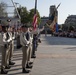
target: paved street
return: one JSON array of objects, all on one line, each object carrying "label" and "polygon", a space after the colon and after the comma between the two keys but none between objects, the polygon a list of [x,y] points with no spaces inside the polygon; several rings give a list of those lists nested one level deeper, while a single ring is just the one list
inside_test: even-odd
[{"label": "paved street", "polygon": [[[8,75],[76,75],[76,39],[74,38],[57,37],[53,37],[49,35],[45,37],[46,36],[42,35],[41,36],[42,43],[40,44],[39,45],[37,52],[36,50],[36,54],[37,58],[35,59],[30,60],[34,62],[33,67],[34,68],[30,69],[32,71],[28,74],[24,74],[22,73],[21,64],[22,56],[22,52],[21,50],[17,50],[17,48],[14,52],[14,56],[13,61],[17,63],[9,69]],[[0,60],[1,58],[1,53],[0,55]],[[1,65],[1,61],[0,63]]]},{"label": "paved street", "polygon": [[42,43],[39,45],[37,53],[37,57],[34,62],[34,65],[32,71],[30,75],[76,75],[76,39],[74,38],[70,38],[56,37],[46,36],[48,37],[43,36],[42,36],[41,40],[42,38]]}]

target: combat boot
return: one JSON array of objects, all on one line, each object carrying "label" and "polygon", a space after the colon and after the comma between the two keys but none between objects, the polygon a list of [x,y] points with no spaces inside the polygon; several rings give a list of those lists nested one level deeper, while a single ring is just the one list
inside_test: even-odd
[{"label": "combat boot", "polygon": [[22,73],[29,73],[30,71],[25,69],[24,67],[22,70]]},{"label": "combat boot", "polygon": [[1,74],[7,74],[9,72],[5,70],[6,69],[1,69]]}]

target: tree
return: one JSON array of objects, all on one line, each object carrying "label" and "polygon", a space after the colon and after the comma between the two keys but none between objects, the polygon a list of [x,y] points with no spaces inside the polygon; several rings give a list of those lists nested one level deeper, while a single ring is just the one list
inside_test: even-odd
[{"label": "tree", "polygon": [[[17,8],[17,9],[21,18],[21,22],[22,24],[27,23],[29,22],[28,18],[29,12],[28,12],[26,7],[21,7]],[[18,17],[18,15],[16,11],[17,10],[14,11],[15,17]]]},{"label": "tree", "polygon": [[[31,9],[29,13],[29,20],[32,24],[33,21],[33,18],[35,9]],[[40,24],[41,20],[40,15],[37,9],[36,13],[37,11],[38,22],[38,26]]]},{"label": "tree", "polygon": [[66,24],[62,24],[62,30],[64,31],[68,31],[68,26]]},{"label": "tree", "polygon": [[[20,7],[18,8],[17,8],[20,16],[21,18],[21,22],[22,24],[26,23],[30,23],[28,22],[32,23],[33,22],[34,10],[35,9],[31,9],[29,12],[26,7]],[[40,20],[41,21],[39,12],[37,11],[38,20],[38,24],[40,24]],[[16,12],[16,10],[14,11],[15,17],[19,17],[18,16]]]},{"label": "tree", "polygon": [[29,22],[29,17],[28,19],[29,13],[30,12],[28,12],[26,7],[22,7],[20,13],[19,11],[21,18],[21,23],[24,23],[22,24],[27,23]]},{"label": "tree", "polygon": [[75,29],[75,27],[73,26],[69,26],[69,31],[74,31]]}]

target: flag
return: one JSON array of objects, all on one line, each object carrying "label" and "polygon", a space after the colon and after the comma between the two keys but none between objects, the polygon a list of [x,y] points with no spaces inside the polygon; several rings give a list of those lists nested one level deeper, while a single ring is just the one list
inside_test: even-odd
[{"label": "flag", "polygon": [[37,0],[35,0],[35,7],[33,19],[33,27],[35,31],[37,27],[37,15],[36,11],[37,7]]},{"label": "flag", "polygon": [[33,18],[33,26],[34,30],[36,30],[37,24],[37,14],[35,14]]},{"label": "flag", "polygon": [[58,32],[58,23],[56,23],[56,32]]},{"label": "flag", "polygon": [[49,26],[52,31],[58,31],[58,28],[57,30],[55,29],[59,27],[55,27],[59,25],[57,25],[57,16],[58,18],[57,14],[57,10],[61,3],[56,7],[56,8],[52,14],[49,18],[48,22],[47,20],[47,25]]},{"label": "flag", "polygon": [[50,23],[50,27],[53,32],[57,30],[56,29],[57,17],[58,16],[54,15],[54,18],[51,24]]},{"label": "flag", "polygon": [[54,27],[56,24],[57,18],[56,13],[57,15],[56,10],[54,10],[54,11],[51,16],[50,16],[48,21],[47,22],[47,26],[48,24],[50,28],[54,33],[55,27]]},{"label": "flag", "polygon": [[54,24],[52,30],[54,33],[56,29],[56,24]]},{"label": "flag", "polygon": [[55,15],[55,10],[53,13],[49,18],[49,20],[51,20],[53,22]]}]

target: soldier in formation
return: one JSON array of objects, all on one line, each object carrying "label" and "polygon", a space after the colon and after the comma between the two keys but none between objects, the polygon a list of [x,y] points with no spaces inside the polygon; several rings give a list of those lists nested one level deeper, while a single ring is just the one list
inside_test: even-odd
[{"label": "soldier in formation", "polygon": [[[20,44],[22,48],[21,47],[22,51],[22,73],[28,73],[31,71],[26,68],[32,68],[32,66],[33,62],[31,62],[31,58],[36,58],[36,56],[35,52],[37,48],[38,40],[38,31],[33,31],[33,28],[26,25],[22,25],[19,32],[19,38],[20,36],[19,42],[20,40]],[[14,35],[17,34],[18,34],[18,33],[13,30],[15,29],[13,26],[13,28],[10,26],[0,26],[0,48],[2,53],[1,68],[1,74],[6,74],[9,72],[5,69],[10,69],[12,64],[13,65],[16,63],[12,61],[14,48],[14,40],[15,40],[17,36]]]},{"label": "soldier in formation", "polygon": [[31,41],[30,34],[29,29],[28,31],[28,26],[25,25],[25,26],[20,27],[22,28],[22,32],[20,36],[20,40],[22,47],[22,51],[23,55],[22,60],[22,72],[25,73],[29,73],[30,71],[25,68],[32,68],[32,65],[30,65],[31,51],[31,47],[30,47],[32,43]]},{"label": "soldier in formation", "polygon": [[11,27],[7,26],[1,26],[0,37],[1,37],[0,40],[0,44],[2,55],[1,68],[1,74],[7,74],[8,70],[7,72],[6,69],[10,69],[12,67],[9,65],[14,65],[15,63],[11,61],[13,53],[14,47],[13,49],[14,45],[13,40],[14,38],[11,31]]}]

